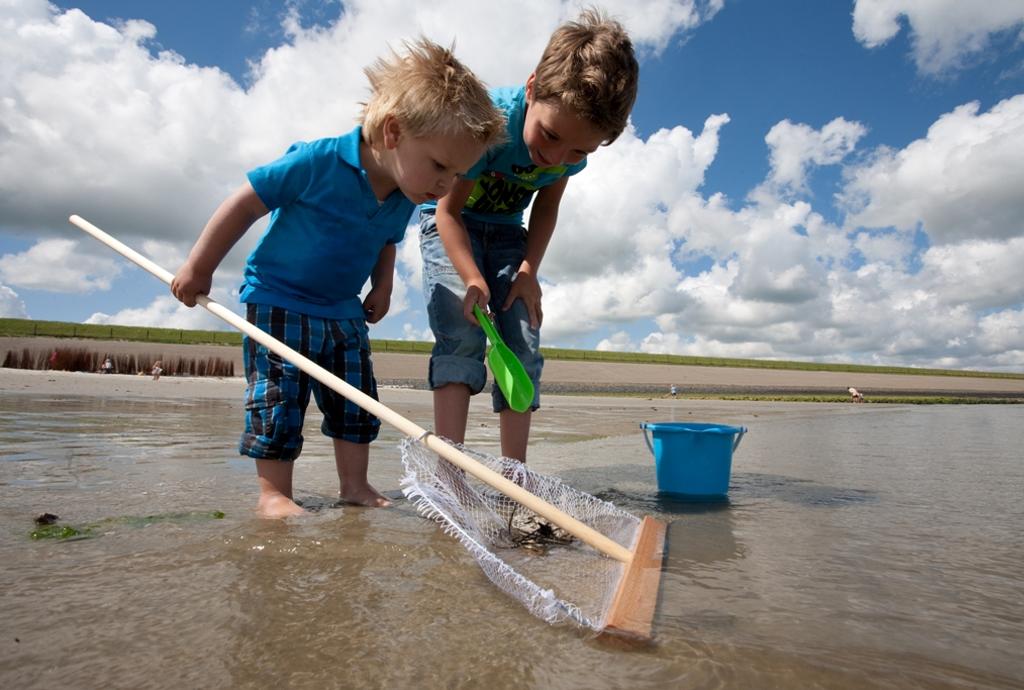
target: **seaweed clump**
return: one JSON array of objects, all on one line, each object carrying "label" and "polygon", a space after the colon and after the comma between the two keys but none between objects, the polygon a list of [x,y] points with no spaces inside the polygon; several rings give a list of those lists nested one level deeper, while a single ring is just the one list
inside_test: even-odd
[{"label": "seaweed clump", "polygon": [[125,516],[107,519],[89,525],[77,526],[66,524],[57,524],[60,518],[52,513],[44,513],[34,519],[37,527],[28,534],[32,540],[48,539],[65,540],[79,538],[88,538],[114,527],[121,526],[140,528],[161,522],[185,523],[215,519],[222,519],[226,516],[222,510],[167,513],[144,516]]}]

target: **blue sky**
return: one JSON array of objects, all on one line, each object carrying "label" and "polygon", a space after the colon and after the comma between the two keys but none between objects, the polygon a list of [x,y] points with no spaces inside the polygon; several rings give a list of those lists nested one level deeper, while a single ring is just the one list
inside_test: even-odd
[{"label": "blue sky", "polygon": [[[644,3],[614,0],[603,5],[627,25],[641,53],[641,86],[630,133],[599,153],[569,187],[553,242],[543,265],[547,345],[658,352],[1024,371],[1024,194],[1024,2],[997,0],[970,7],[957,0],[858,0],[854,2],[719,0]],[[458,2],[292,2],[246,1],[155,3],[16,0],[0,9],[0,21],[14,38],[0,46],[0,158],[0,316],[214,328],[218,323],[172,302],[159,283],[79,236],[64,220],[77,212],[174,270],[220,198],[243,180],[244,170],[277,156],[292,141],[347,132],[367,88],[360,68],[400,39],[422,32],[440,42],[456,41],[456,53],[492,86],[523,82],[552,28],[578,11],[575,4],[540,0],[501,4],[472,16]],[[374,337],[429,339],[420,290],[414,227],[400,251],[393,312],[371,332]],[[214,297],[231,305],[243,260],[262,228],[255,226],[217,272]]]}]

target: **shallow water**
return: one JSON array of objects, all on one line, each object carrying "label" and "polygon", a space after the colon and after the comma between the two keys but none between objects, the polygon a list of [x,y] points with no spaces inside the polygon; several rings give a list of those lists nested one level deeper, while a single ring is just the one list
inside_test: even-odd
[{"label": "shallow water", "polygon": [[[288,524],[254,518],[255,470],[235,453],[241,405],[232,401],[124,400],[5,392],[0,397],[0,682],[4,688],[80,687],[177,687],[670,688],[1024,687],[1024,536],[1024,426],[1017,406],[899,406],[673,402],[550,398],[536,423],[530,465],[637,514],[652,514],[670,523],[653,648],[632,651],[538,621],[491,584],[457,543],[402,500],[386,511],[333,506],[334,462],[311,414],[306,449],[296,468],[297,494],[313,512]],[[729,502],[718,504],[683,503],[657,494],[651,459],[636,423],[671,418],[745,425],[751,429],[735,455]],[[371,478],[380,489],[395,491],[401,472],[397,433],[387,430],[373,448]],[[33,517],[55,512],[63,523],[92,527],[91,538],[31,540]],[[491,453],[497,437],[492,417],[475,406],[468,446]],[[398,411],[425,425],[430,415],[427,397]]]}]

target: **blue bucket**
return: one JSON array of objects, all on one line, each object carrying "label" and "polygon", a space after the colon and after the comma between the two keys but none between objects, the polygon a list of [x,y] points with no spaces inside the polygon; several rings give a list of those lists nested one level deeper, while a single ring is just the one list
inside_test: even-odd
[{"label": "blue bucket", "polygon": [[645,422],[640,425],[645,440],[655,459],[658,491],[695,498],[711,499],[725,497],[728,490],[733,455],[747,429],[719,424],[662,422],[653,423]]}]

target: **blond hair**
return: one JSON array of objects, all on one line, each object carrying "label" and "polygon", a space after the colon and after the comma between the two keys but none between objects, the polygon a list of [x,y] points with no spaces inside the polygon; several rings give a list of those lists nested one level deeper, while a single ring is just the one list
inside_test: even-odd
[{"label": "blond hair", "polygon": [[468,134],[480,143],[489,147],[504,141],[506,123],[503,115],[493,104],[483,83],[448,50],[423,37],[414,42],[404,42],[405,51],[402,55],[392,49],[387,57],[379,59],[365,69],[373,93],[365,104],[359,120],[370,143],[380,143],[383,123],[389,115],[394,116],[408,135],[415,137]]},{"label": "blond hair", "polygon": [[607,145],[615,140],[625,128],[636,97],[639,71],[631,40],[622,25],[597,9],[589,8],[581,13],[577,20],[565,23],[553,33],[534,72],[533,97],[541,101],[555,101],[591,123],[599,130],[608,132]]}]

